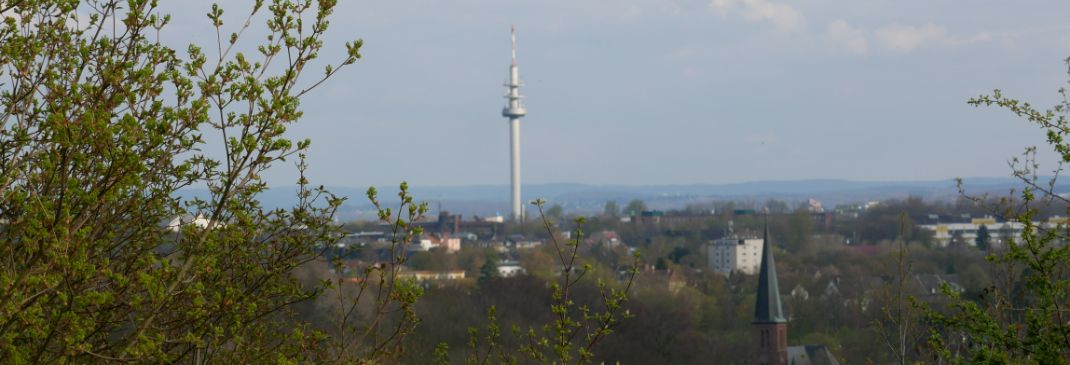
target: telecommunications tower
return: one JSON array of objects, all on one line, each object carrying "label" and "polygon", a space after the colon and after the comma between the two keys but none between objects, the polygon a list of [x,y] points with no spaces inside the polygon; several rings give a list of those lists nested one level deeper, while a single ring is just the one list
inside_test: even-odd
[{"label": "telecommunications tower", "polygon": [[511,165],[511,219],[518,222],[523,221],[524,217],[521,199],[520,156],[520,118],[526,115],[526,109],[521,105],[519,87],[521,86],[516,59],[516,38],[515,25],[511,30],[512,42],[512,61],[509,74],[509,81],[505,84],[507,91],[505,96],[507,102],[501,114],[509,120],[510,133]]}]

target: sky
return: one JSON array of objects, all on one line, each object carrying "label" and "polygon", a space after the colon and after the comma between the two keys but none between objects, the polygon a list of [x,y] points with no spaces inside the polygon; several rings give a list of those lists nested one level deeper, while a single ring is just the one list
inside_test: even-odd
[{"label": "sky", "polygon": [[[1070,5],[1064,1],[838,0],[549,0],[340,0],[328,36],[323,59],[341,59],[346,40],[364,39],[363,58],[303,99],[304,120],[290,129],[292,137],[312,139],[309,176],[314,183],[336,186],[394,185],[401,180],[424,186],[509,184],[508,124],[501,114],[510,54],[509,26],[516,24],[519,64],[528,115],[522,121],[522,179],[526,184],[563,182],[631,185],[728,183],[763,180],[838,179],[863,180],[929,180],[984,176],[1009,176],[1007,161],[1028,146],[1044,145],[1044,132],[1003,110],[969,106],[967,99],[996,89],[1046,108],[1061,100],[1056,90],[1066,85],[1070,38]],[[163,2],[175,19],[163,38],[183,50],[185,43],[215,44],[205,15],[211,1]],[[292,185],[297,179],[293,168],[286,164],[265,175],[273,185]],[[223,1],[231,29],[250,6],[244,1]],[[1052,161],[1053,153],[1041,152],[1041,160]]]}]

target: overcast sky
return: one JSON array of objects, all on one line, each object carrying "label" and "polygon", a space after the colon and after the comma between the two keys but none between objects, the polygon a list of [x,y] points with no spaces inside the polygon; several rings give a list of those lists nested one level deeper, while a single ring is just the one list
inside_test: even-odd
[{"label": "overcast sky", "polygon": [[[1028,146],[1042,144],[1044,133],[1002,110],[969,107],[965,100],[996,88],[1044,106],[1054,105],[1067,78],[1064,60],[1070,53],[1070,4],[1061,1],[841,0],[548,0],[526,1],[480,0],[340,0],[328,40],[328,59],[339,59],[345,40],[364,38],[364,58],[304,100],[305,120],[291,130],[293,136],[312,138],[310,175],[314,183],[349,186],[392,185],[403,179],[417,185],[508,184],[508,125],[500,115],[509,59],[509,26],[517,24],[519,64],[528,115],[522,122],[522,170],[524,183],[569,182],[601,184],[679,184],[829,178],[860,180],[920,180],[975,176],[1008,176],[1006,161]],[[211,2],[168,2],[176,22],[164,38],[175,43],[203,42],[210,26],[204,16]],[[296,180],[292,168],[284,167],[267,175],[273,184],[290,185]],[[222,4],[231,16],[248,11],[246,1],[226,1]]]}]

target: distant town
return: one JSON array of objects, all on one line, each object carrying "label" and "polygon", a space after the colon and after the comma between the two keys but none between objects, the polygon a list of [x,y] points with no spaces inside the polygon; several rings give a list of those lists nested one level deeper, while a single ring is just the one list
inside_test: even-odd
[{"label": "distant town", "polygon": [[[861,350],[881,345],[875,331],[865,327],[883,314],[879,309],[889,300],[889,288],[901,283],[909,295],[934,304],[944,300],[943,287],[965,295],[981,295],[989,278],[983,257],[1002,248],[1006,238],[1020,236],[1023,223],[1010,221],[992,209],[998,202],[962,198],[950,201],[927,201],[916,196],[902,199],[875,200],[829,207],[815,198],[793,204],[772,198],[760,203],[725,201],[691,205],[683,209],[651,210],[643,200],[603,202],[602,212],[583,218],[555,204],[521,222],[502,216],[463,216],[442,209],[414,223],[424,232],[405,247],[402,276],[416,280],[429,290],[431,304],[438,295],[495,301],[514,289],[488,292],[489,279],[510,288],[532,278],[551,278],[561,275],[561,266],[550,258],[552,244],[578,239],[580,250],[604,276],[624,280],[631,254],[642,252],[642,271],[634,307],[640,318],[658,317],[662,311],[701,319],[653,323],[644,318],[626,325],[606,343],[608,358],[649,357],[649,363],[669,360],[658,355],[664,346],[689,346],[695,340],[708,345],[669,351],[674,354],[754,350],[748,336],[760,286],[767,247],[776,253],[777,301],[782,301],[783,321],[770,323],[790,326],[784,345],[786,357],[810,356],[830,359],[812,364],[863,363],[874,358],[872,352]],[[388,259],[392,251],[392,227],[371,221],[353,221],[343,225],[345,235],[327,255],[344,261],[343,270],[352,270],[355,281],[360,268]],[[1036,215],[1036,227],[1051,228],[1067,223],[1065,206],[1052,203]],[[898,247],[906,247],[912,268],[903,278],[888,266]],[[666,336],[660,345],[634,345],[632,341],[647,343],[649,336]],[[426,340],[451,336],[432,329]],[[677,336],[697,336],[684,342]]]}]

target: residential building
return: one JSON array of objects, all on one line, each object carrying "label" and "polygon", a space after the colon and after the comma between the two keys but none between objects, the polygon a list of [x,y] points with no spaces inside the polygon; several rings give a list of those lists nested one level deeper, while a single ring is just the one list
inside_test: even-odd
[{"label": "residential building", "polygon": [[519,261],[510,260],[506,260],[498,263],[497,268],[500,276],[505,278],[512,277],[523,274],[526,272],[524,268],[520,266]]},{"label": "residential building", "polygon": [[431,271],[412,271],[404,270],[398,273],[398,278],[409,278],[414,279],[417,281],[429,281],[433,280],[437,281],[444,280],[458,280],[463,279],[467,276],[464,270]]},{"label": "residential building", "polygon": [[585,241],[588,244],[596,244],[605,246],[610,247],[617,247],[621,245],[621,242],[619,238],[619,234],[615,231],[604,230],[597,232],[590,235]]},{"label": "residential building", "polygon": [[536,248],[544,243],[541,241],[527,238],[523,235],[518,234],[514,234],[509,236],[506,240],[505,245],[514,249],[529,249]]},{"label": "residential building", "polygon": [[438,248],[446,250],[447,253],[454,253],[460,250],[461,242],[460,238],[449,237],[448,235],[443,234],[433,235],[423,236],[419,240],[408,245],[408,251],[412,252],[421,251],[428,251],[434,248]]},{"label": "residential building", "polygon": [[[180,232],[183,226],[192,225],[202,229],[208,228],[211,223],[210,219],[201,214],[193,215],[188,214],[175,217],[166,223],[166,228],[171,231],[176,233]],[[226,224],[217,224],[216,227],[224,226]]]},{"label": "residential building", "polygon": [[707,248],[708,266],[716,272],[727,275],[733,272],[739,272],[751,275],[758,273],[760,262],[760,258],[763,252],[763,240],[759,238],[750,238],[732,235],[714,241]]}]

